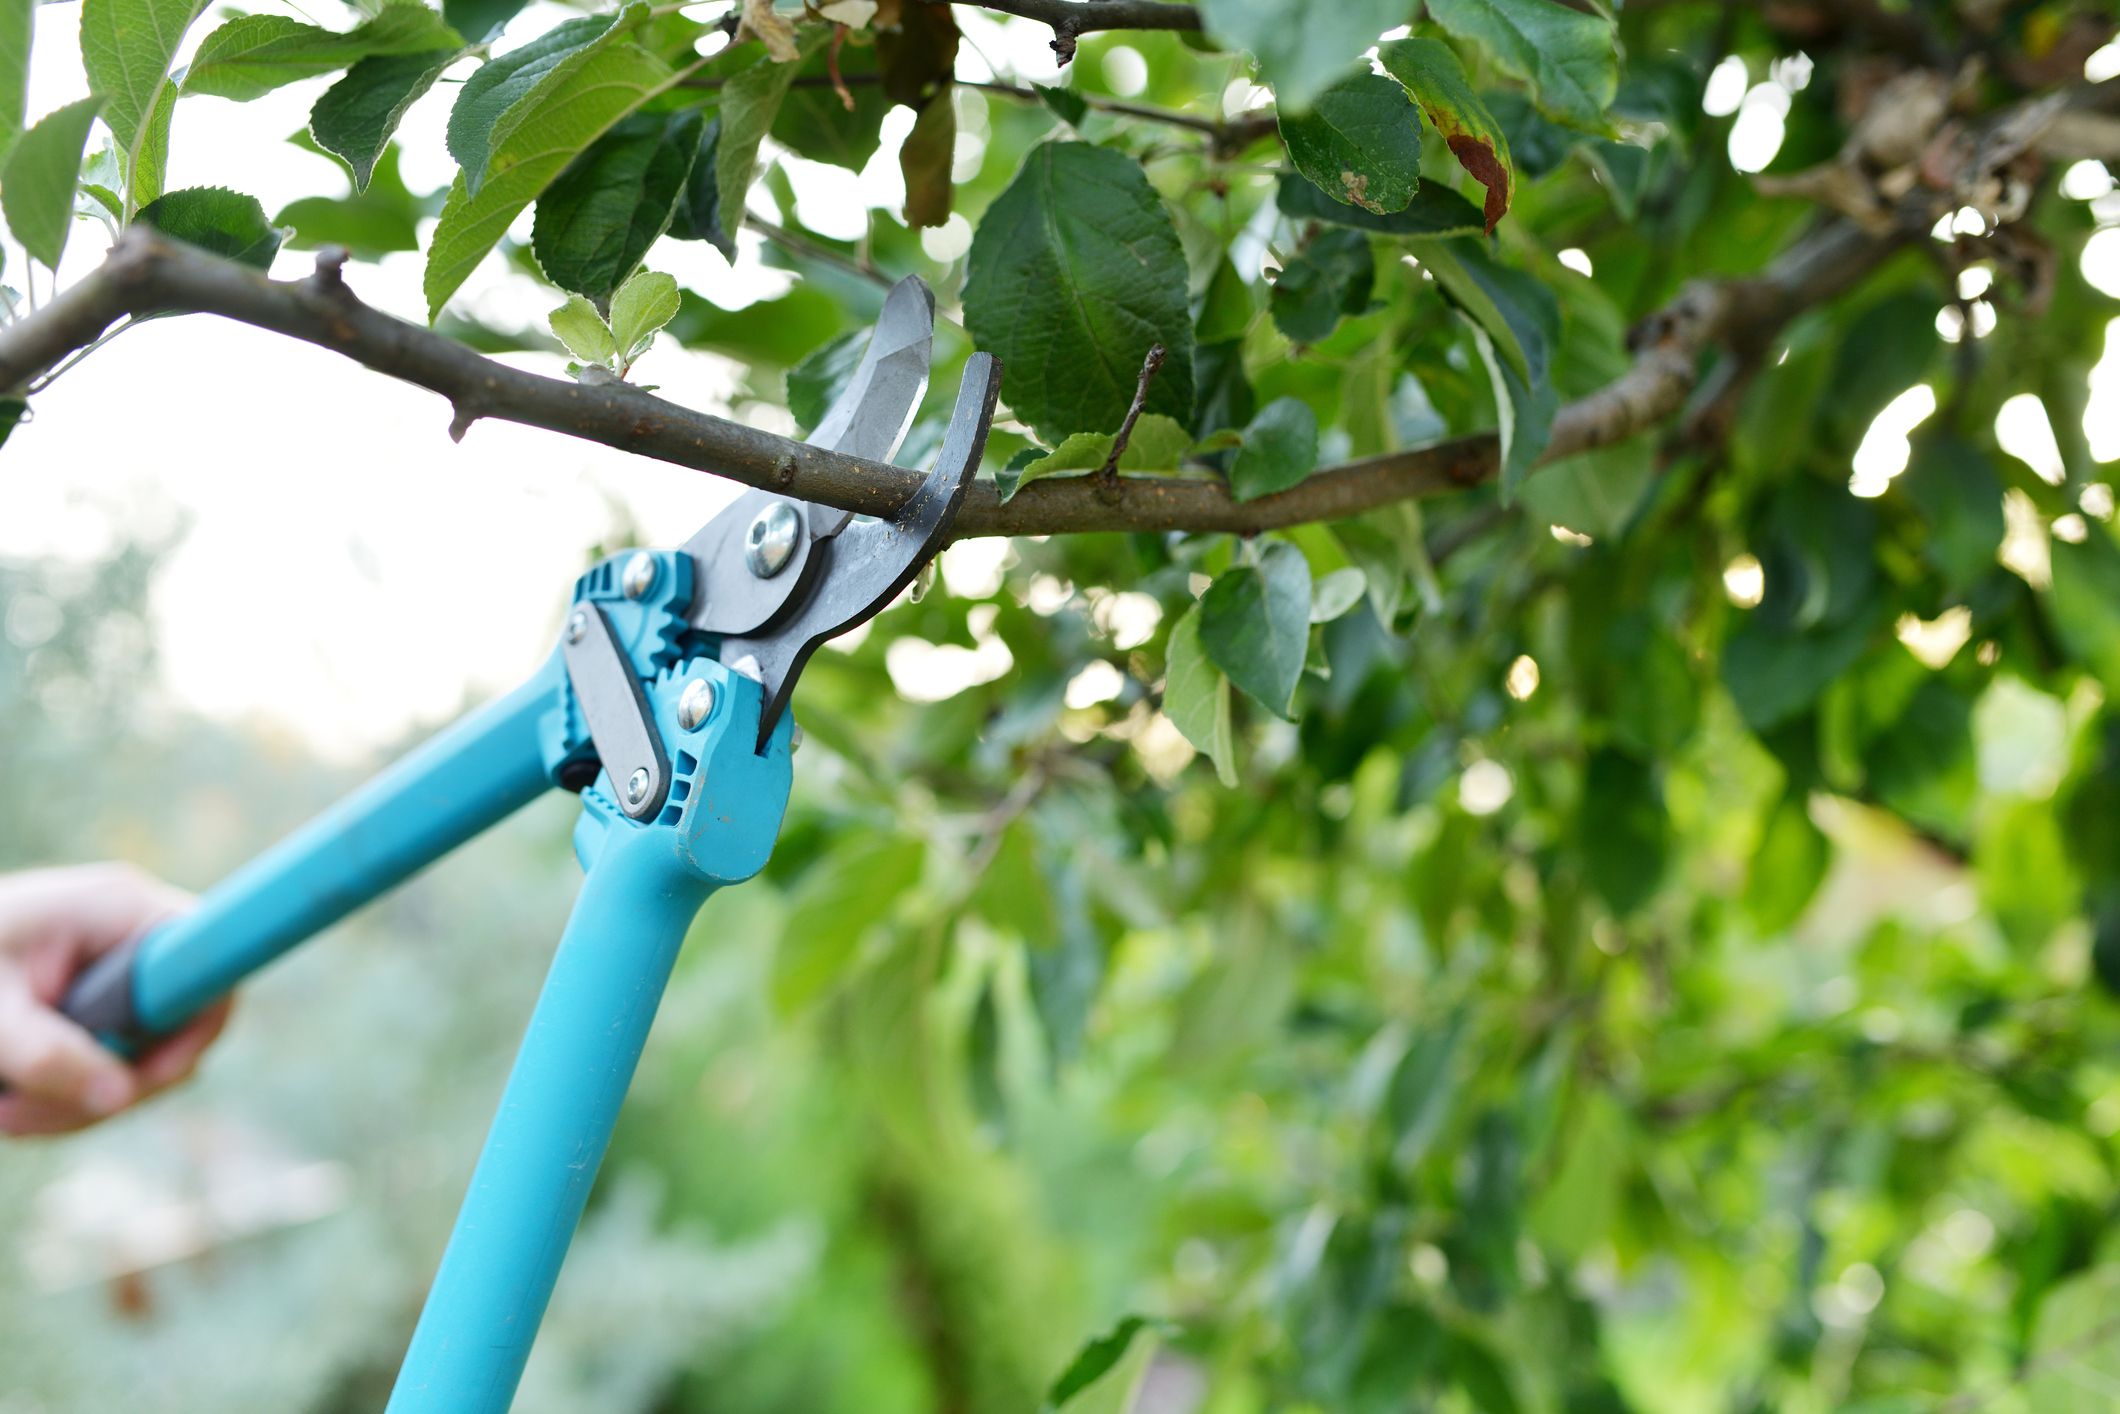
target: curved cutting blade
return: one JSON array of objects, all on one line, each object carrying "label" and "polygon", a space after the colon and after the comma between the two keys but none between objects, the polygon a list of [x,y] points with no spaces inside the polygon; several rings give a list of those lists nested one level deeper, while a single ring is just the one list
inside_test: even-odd
[{"label": "curved cutting blade", "polygon": [[968,359],[937,463],[911,498],[890,520],[859,520],[814,549],[827,557],[814,588],[787,619],[754,636],[724,637],[719,652],[721,662],[756,674],[766,693],[758,743],[762,750],[788,701],[800,671],[817,647],[873,616],[893,600],[943,544],[951,522],[980,465],[999,390],[1000,362],[987,353],[975,353]]},{"label": "curved cutting blade", "polygon": [[[891,462],[904,441],[928,385],[933,344],[934,300],[930,288],[917,276],[907,276],[892,287],[885,300],[861,360],[848,384],[807,439],[810,444],[880,462]],[[811,519],[811,534],[822,539],[836,533],[844,526],[851,513],[819,507]]]},{"label": "curved cutting blade", "polygon": [[[755,489],[745,493],[692,536],[683,547],[697,565],[691,623],[704,631],[724,634],[757,632],[808,586],[818,542],[839,535],[851,518],[851,512],[795,500],[770,490]],[[929,383],[935,299],[918,276],[907,276],[890,289],[862,357],[846,387],[806,440],[812,445],[886,463],[893,458],[906,437]],[[795,507],[803,520],[793,556],[779,573],[761,580],[745,567],[743,539],[757,513],[782,500]]]}]

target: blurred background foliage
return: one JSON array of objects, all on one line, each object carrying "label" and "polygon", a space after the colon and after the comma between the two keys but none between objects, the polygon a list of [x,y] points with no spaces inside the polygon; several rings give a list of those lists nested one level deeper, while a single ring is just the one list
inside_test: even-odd
[{"label": "blurred background foliage", "polygon": [[[519,1403],[525,1411],[1032,1411],[1087,1345],[1075,1410],[2103,1410],[2120,1390],[2120,1011],[2120,537],[2085,413],[2111,412],[2113,304],[2084,253],[2120,220],[2109,171],[2092,161],[2041,172],[2008,222],[1976,210],[1787,326],[1712,438],[1622,443],[1542,471],[1506,506],[1492,487],[1289,534],[1317,582],[1352,567],[1363,590],[1315,628],[1292,722],[1234,696],[1236,786],[1226,788],[1159,708],[1171,630],[1207,583],[1262,547],[1222,536],[1071,536],[953,547],[934,586],[808,669],[794,805],[767,875],[713,900],[696,925]],[[573,884],[567,800],[550,799],[256,982],[201,1083],[129,1121],[0,1159],[0,1410],[365,1410],[381,1402]],[[1864,32],[1800,42],[1747,7],[1668,3],[1624,10],[1628,79],[1661,116],[1624,144],[1582,139],[1493,84],[1522,180],[1499,247],[1555,298],[1554,387],[1577,396],[1626,366],[1628,330],[1694,275],[1755,272],[1816,217],[1813,196],[1756,184],[1732,132],[1773,109],[1765,176],[1807,173],[1845,149],[1883,57]],[[138,704],[155,662],[146,602],[157,546],[101,562],[0,566],[1,864],[120,855],[202,887],[357,779],[280,742]],[[1242,231],[1267,231],[1236,356],[1245,398],[1305,400],[1331,460],[1492,427],[1493,387],[1432,280],[1395,257],[1298,349],[1270,305],[1284,242],[1321,239],[1272,209],[1276,171],[1107,112],[1076,112],[1086,138],[1147,158],[1200,290]],[[876,210],[860,242],[807,231],[783,166],[761,180],[788,239],[765,249],[799,284],[736,313],[688,294],[669,336],[742,363],[751,399],[821,407],[836,339],[864,323],[881,292],[861,267],[926,273],[950,306],[963,287],[965,246]],[[1091,97],[1210,108],[1242,72],[1171,34],[1085,36],[1068,82]],[[2077,5],[1879,7],[2021,65],[2111,50],[2112,24]],[[974,223],[1071,109],[960,89],[955,216]],[[774,136],[798,154],[842,141],[791,124]],[[2056,79],[1997,66],[1982,81],[2024,91]],[[996,436],[997,463],[1033,441],[1021,426]],[[1428,179],[1465,185],[1435,151]]]}]

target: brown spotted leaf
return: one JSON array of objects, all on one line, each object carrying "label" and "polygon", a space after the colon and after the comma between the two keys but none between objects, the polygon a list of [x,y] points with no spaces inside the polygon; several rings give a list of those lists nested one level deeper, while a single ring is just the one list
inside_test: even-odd
[{"label": "brown spotted leaf", "polygon": [[1405,209],[1419,185],[1421,146],[1419,112],[1400,83],[1378,74],[1357,71],[1339,80],[1320,93],[1310,109],[1280,115],[1281,136],[1298,170],[1334,200],[1384,216]]},{"label": "brown spotted leaf", "polygon": [[1506,137],[1489,110],[1472,88],[1455,53],[1439,40],[1411,37],[1382,45],[1379,55],[1386,70],[1406,88],[1444,140],[1459,164],[1485,188],[1484,219],[1489,234],[1509,209],[1516,179]]},{"label": "brown spotted leaf", "polygon": [[947,89],[933,97],[921,111],[901,147],[900,162],[905,188],[904,217],[909,227],[939,227],[948,220],[952,203],[952,168],[957,127],[954,103]]}]

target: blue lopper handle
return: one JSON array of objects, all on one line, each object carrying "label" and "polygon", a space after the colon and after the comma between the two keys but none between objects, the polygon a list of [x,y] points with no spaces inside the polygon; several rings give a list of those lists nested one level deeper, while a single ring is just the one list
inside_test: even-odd
[{"label": "blue lopper handle", "polygon": [[196,910],[100,958],[73,981],[62,1009],[122,1052],[133,1053],[174,1030],[251,973],[526,804],[553,784],[540,731],[559,698],[556,657],[527,683],[454,724],[205,894]]}]

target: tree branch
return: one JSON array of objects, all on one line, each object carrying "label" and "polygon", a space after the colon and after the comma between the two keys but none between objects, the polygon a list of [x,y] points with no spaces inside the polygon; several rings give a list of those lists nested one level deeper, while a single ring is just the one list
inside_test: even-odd
[{"label": "tree branch", "polygon": [[[1122,476],[1116,489],[1101,486],[1089,475],[1035,481],[1003,505],[993,502],[990,488],[979,486],[958,519],[958,536],[1051,534],[1085,531],[1215,531],[1250,533],[1348,517],[1399,500],[1429,497],[1475,486],[1496,476],[1499,465],[1499,439],[1487,432],[1325,469],[1285,492],[1238,503],[1220,479]],[[1764,348],[1794,315],[1854,287],[1904,239],[1870,237],[1846,222],[1834,222],[1788,249],[1765,273],[1745,279],[1695,281],[1635,332],[1636,363],[1615,381],[1559,410],[1541,463],[1615,443],[1659,426],[1682,409],[1698,378],[1703,355],[1718,347],[1741,351]]]},{"label": "tree branch", "polygon": [[[135,226],[123,235],[100,267],[38,311],[0,329],[0,388],[19,388],[91,343],[126,315],[210,313],[331,349],[373,370],[431,390],[451,401],[458,435],[481,417],[535,426],[855,512],[889,515],[918,487],[922,473],[814,447],[678,405],[622,382],[583,383],[514,369],[431,330],[366,306],[343,283],[340,253],[320,255],[316,275],[282,282]],[[1351,516],[1389,503],[1472,487],[1497,474],[1498,442],[1490,432],[1322,470],[1289,491],[1239,503],[1219,478],[1133,475],[1038,480],[1002,504],[989,481],[974,485],[955,524],[956,538],[1103,531],[1256,532]],[[1623,440],[1662,424],[1684,406],[1709,350],[1762,350],[1792,316],[1857,284],[1898,242],[1874,238],[1843,222],[1826,226],[1792,247],[1758,277],[1695,281],[1637,332],[1637,362],[1615,382],[1559,410],[1545,456],[1549,460]]]},{"label": "tree branch", "polygon": [[0,329],[0,388],[17,388],[96,338],[121,317],[209,313],[298,339],[344,355],[370,369],[428,389],[451,401],[458,430],[482,418],[496,418],[555,431],[807,499],[868,513],[889,514],[919,485],[920,473],[820,449],[681,406],[619,381],[580,382],[530,373],[493,360],[444,335],[364,305],[341,278],[342,251],[320,254],[314,276],[277,282],[239,265],[134,225],[122,235],[101,266],[38,311]]},{"label": "tree branch", "polygon": [[[1051,44],[1060,65],[1072,61],[1080,34],[1119,29],[1198,31],[1203,27],[1199,13],[1192,5],[1161,0],[963,0],[976,7],[1048,24],[1055,32]],[[947,4],[951,0],[925,0],[931,4]]]}]

